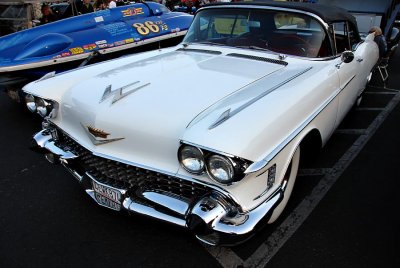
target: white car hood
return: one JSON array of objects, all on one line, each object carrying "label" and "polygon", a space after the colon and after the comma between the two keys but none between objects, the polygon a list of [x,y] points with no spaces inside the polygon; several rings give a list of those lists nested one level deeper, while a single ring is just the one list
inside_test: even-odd
[{"label": "white car hood", "polygon": [[[155,57],[112,68],[78,83],[66,92],[62,98],[61,111],[56,123],[73,138],[86,148],[100,155],[111,156],[117,160],[137,164],[144,167],[156,167],[163,171],[176,172],[179,167],[176,156],[180,141],[190,123],[200,114],[211,106],[246,86],[283,68],[283,65],[257,60],[245,59],[224,55],[217,55],[210,53],[196,52],[172,51]],[[100,145],[94,145],[93,138],[88,132],[88,127],[109,134],[106,139],[118,139],[114,141]]]}]

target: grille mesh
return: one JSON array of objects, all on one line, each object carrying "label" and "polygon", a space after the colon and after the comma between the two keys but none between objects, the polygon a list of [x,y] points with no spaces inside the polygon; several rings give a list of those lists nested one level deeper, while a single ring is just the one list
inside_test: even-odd
[{"label": "grille mesh", "polygon": [[58,133],[60,138],[56,145],[66,150],[68,150],[80,156],[75,164],[85,172],[87,172],[98,181],[111,186],[122,189],[128,189],[132,193],[135,189],[148,190],[158,190],[179,196],[186,199],[193,200],[197,199],[212,191],[209,187],[193,182],[134,166],[96,156],[73,140],[62,131],[58,129]]}]

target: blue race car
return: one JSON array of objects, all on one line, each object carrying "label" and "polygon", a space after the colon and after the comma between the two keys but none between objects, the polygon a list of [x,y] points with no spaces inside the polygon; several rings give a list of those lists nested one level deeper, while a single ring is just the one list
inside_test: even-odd
[{"label": "blue race car", "polygon": [[37,79],[50,72],[60,72],[74,68],[78,66],[113,58],[130,53],[174,45],[178,44],[182,39],[192,21],[193,16],[185,13],[177,12],[172,12],[163,5],[153,2],[143,2],[95,12],[61,20],[4,36],[0,38],[0,83],[12,98],[18,101],[21,85]]}]

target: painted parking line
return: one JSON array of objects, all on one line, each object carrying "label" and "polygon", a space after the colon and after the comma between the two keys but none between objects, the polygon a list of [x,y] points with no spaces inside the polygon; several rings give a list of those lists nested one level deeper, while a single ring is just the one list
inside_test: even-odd
[{"label": "painted parking line", "polygon": [[[315,186],[310,195],[306,196],[302,201],[276,229],[268,238],[265,242],[258,247],[248,259],[243,260],[229,248],[225,247],[206,247],[207,251],[224,267],[264,267],[303,223],[337,180],[363,148],[387,117],[400,101],[400,94],[399,90],[389,89],[393,90],[394,96],[384,108],[380,109],[381,111],[369,126],[360,132],[353,130],[361,135],[357,139],[336,163],[332,168],[322,169],[317,169],[313,172],[311,168],[302,172],[306,174],[322,174],[323,176],[317,185]],[[386,90],[388,88],[379,88]]]}]

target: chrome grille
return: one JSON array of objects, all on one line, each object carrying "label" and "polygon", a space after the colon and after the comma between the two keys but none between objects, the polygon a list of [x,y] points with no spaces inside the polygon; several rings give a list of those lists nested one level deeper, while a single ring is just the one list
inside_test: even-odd
[{"label": "chrome grille", "polygon": [[212,191],[209,187],[189,181],[157,172],[111,160],[93,155],[90,151],[81,146],[58,128],[58,135],[60,138],[56,145],[66,150],[68,150],[80,156],[74,164],[77,165],[82,172],[87,172],[98,181],[117,188],[132,190],[131,192],[137,189],[148,190],[158,190],[176,195],[186,199],[194,200],[199,198]]}]

